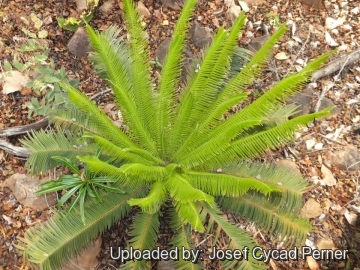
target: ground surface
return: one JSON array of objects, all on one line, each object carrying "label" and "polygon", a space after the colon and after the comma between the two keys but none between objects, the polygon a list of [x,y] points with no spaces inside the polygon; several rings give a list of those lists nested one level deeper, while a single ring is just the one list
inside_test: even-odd
[{"label": "ground surface", "polygon": [[[298,134],[296,143],[263,156],[264,162],[276,161],[286,158],[295,164],[309,181],[313,185],[304,196],[304,202],[310,201],[310,208],[320,207],[320,211],[311,220],[315,230],[308,238],[307,244],[317,244],[318,248],[350,249],[347,262],[306,262],[302,261],[280,262],[272,261],[268,268],[280,269],[353,269],[360,266],[360,222],[352,219],[359,213],[359,170],[355,170],[357,160],[343,168],[330,162],[332,153],[349,145],[359,149],[360,79],[359,61],[339,70],[330,76],[316,80],[312,90],[305,95],[312,97],[306,103],[316,105],[325,87],[331,86],[326,95],[338,108],[335,114],[321,122],[316,122],[307,129]],[[266,3],[260,2],[249,7],[247,26],[238,44],[245,47],[253,39],[264,35],[263,25],[268,25],[270,34],[274,29],[271,24],[278,19],[280,23],[288,22],[291,30],[282,39],[268,64],[268,68],[256,83],[256,89],[263,89],[299,68],[305,63],[324,52],[337,47],[340,51],[333,59],[359,48],[360,38],[360,5],[358,1],[326,1],[320,8],[303,5],[298,1],[279,0]],[[17,39],[29,37],[20,29],[28,27],[22,18],[29,20],[32,12],[44,21],[43,29],[48,31],[48,42],[52,57],[58,67],[64,66],[70,75],[81,78],[80,88],[91,96],[105,89],[103,82],[93,73],[87,57],[76,58],[67,50],[66,46],[73,33],[59,28],[56,21],[57,17],[64,17],[77,13],[74,1],[27,1],[15,0],[0,2],[0,61],[12,59]],[[9,188],[0,188],[0,269],[21,269],[22,261],[15,246],[17,236],[22,236],[26,228],[48,218],[51,210],[37,211],[24,207],[16,201]],[[151,46],[151,55],[154,56],[156,49],[165,38],[169,36],[180,11],[163,8],[159,1],[145,0],[144,4],[151,14],[145,20]],[[34,94],[31,90],[7,95],[0,93],[0,130],[14,126],[19,126],[34,122],[42,118],[28,118],[26,104]],[[221,25],[230,27],[232,16],[236,16],[239,7],[231,6],[231,1],[213,0],[215,1],[199,1],[194,20],[214,31]],[[126,242],[125,232],[127,223],[115,224],[103,237],[103,243],[98,269],[113,269],[120,264],[109,259],[108,247],[121,245]],[[121,5],[114,3],[106,15],[97,9],[91,24],[98,29],[105,29],[112,24],[122,25],[122,17]],[[0,150],[0,183],[15,172],[25,173],[24,165],[25,161]],[[251,233],[256,234],[259,243],[266,248],[276,248],[275,242],[250,224],[244,224],[235,217],[228,214],[228,218],[247,228]],[[206,248],[207,241],[194,233],[195,242]],[[18,146],[20,136],[13,136],[5,139]],[[160,238],[164,244],[170,233],[164,228]],[[205,261],[207,269],[216,269],[216,262]],[[191,44],[190,49],[193,54],[199,53],[199,49]],[[109,99],[105,98],[99,101],[99,106],[105,106]],[[328,183],[336,179],[336,186]],[[272,11],[276,16],[265,16]],[[336,133],[333,137],[325,135]],[[171,0],[165,3],[175,4]],[[303,1],[313,3],[319,1]],[[229,3],[230,8],[225,7]]]}]

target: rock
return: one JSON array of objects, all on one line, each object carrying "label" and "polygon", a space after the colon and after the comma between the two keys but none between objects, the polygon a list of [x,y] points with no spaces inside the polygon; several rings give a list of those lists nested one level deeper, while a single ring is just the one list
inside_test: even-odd
[{"label": "rock", "polygon": [[165,61],[166,56],[171,40],[171,38],[167,38],[163,40],[158,47],[155,52],[155,60],[156,58],[158,62],[163,65]]},{"label": "rock", "polygon": [[[157,48],[155,52],[155,59],[162,65],[164,64],[167,52],[170,45],[171,39],[172,38],[165,38],[160,44]],[[185,80],[189,72],[188,70],[191,68],[193,60],[193,55],[191,51],[187,47],[185,50],[185,56],[183,64],[184,64],[182,72],[181,77],[182,82],[185,82]]]},{"label": "rock", "polygon": [[24,205],[24,206],[29,207],[35,210],[44,210],[51,206],[55,205],[57,201],[57,198],[55,193],[48,194],[39,196],[35,195],[35,192],[39,190],[39,185],[48,179],[39,179],[39,177],[16,173],[5,180],[2,186],[5,187],[9,187],[12,191],[17,201]]},{"label": "rock", "polygon": [[315,199],[311,198],[310,198],[304,205],[300,212],[301,216],[307,218],[313,218],[319,216],[322,212],[322,210],[320,205]]},{"label": "rock", "polygon": [[89,48],[89,42],[88,37],[86,31],[83,27],[79,27],[72,37],[67,45],[67,47],[72,54],[79,58],[80,58],[88,52]]},{"label": "rock", "polygon": [[139,1],[137,7],[138,10],[141,16],[145,18],[149,18],[151,17],[151,13],[150,12],[141,1]]},{"label": "rock", "polygon": [[81,252],[77,257],[73,259],[64,266],[61,270],[76,270],[80,269],[87,270],[96,269],[94,268],[98,265],[98,261],[97,257],[99,254],[101,250],[101,245],[102,241],[101,237],[98,237],[94,242],[90,243],[90,245]]},{"label": "rock", "polygon": [[77,9],[78,12],[82,12],[82,11],[87,9],[87,0],[75,0],[76,5]]},{"label": "rock", "polygon": [[106,15],[111,13],[112,11],[113,6],[114,2],[114,0],[109,0],[105,2],[99,7],[100,12],[101,12]]},{"label": "rock", "polygon": [[268,40],[270,36],[268,35],[262,35],[264,36],[257,37],[252,39],[250,43],[247,45],[247,49],[253,52],[257,52],[266,42]]},{"label": "rock", "polygon": [[331,111],[331,115],[334,116],[336,116],[341,113],[341,110],[337,107],[335,105],[332,101],[331,99],[325,97],[325,99],[324,97],[319,108],[319,111],[324,109],[328,107],[334,107]]},{"label": "rock", "polygon": [[297,116],[310,113],[310,112],[312,108],[312,98],[313,92],[311,88],[307,87],[302,91],[298,93],[294,96],[291,99],[291,100],[295,105],[299,106],[298,110],[299,112],[293,116]]},{"label": "rock", "polygon": [[178,3],[178,1],[174,0],[161,0],[163,7],[163,8],[167,8],[175,11],[180,11],[181,9],[182,3]]},{"label": "rock", "polygon": [[212,37],[212,35],[209,28],[200,26],[200,24],[196,21],[194,21],[194,23],[190,29],[190,34],[195,46],[200,49],[201,49],[207,46],[211,43]]},{"label": "rock", "polygon": [[351,171],[355,171],[359,169],[360,169],[360,154],[359,154],[357,149],[355,146],[349,145],[350,146],[345,146],[343,150],[334,151],[330,153],[329,160],[333,167],[334,166],[344,171],[348,170]]},{"label": "rock", "polygon": [[8,94],[20,91],[24,88],[29,81],[29,78],[24,75],[18,71],[14,70],[13,71],[5,72],[1,79],[1,75],[0,74],[0,78],[3,82],[3,94]]}]

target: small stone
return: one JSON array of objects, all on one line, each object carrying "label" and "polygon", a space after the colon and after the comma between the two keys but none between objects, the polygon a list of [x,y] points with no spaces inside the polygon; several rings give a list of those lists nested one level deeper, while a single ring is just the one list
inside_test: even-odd
[{"label": "small stone", "polygon": [[141,1],[139,1],[137,7],[138,10],[141,16],[145,18],[149,18],[151,17],[151,13],[150,12]]},{"label": "small stone", "polygon": [[77,9],[78,12],[82,12],[82,11],[87,9],[87,0],[75,0],[76,5]]},{"label": "small stone", "polygon": [[159,63],[163,65],[166,57],[167,53],[171,40],[171,38],[167,38],[163,40],[158,47],[155,52],[155,58]]},{"label": "small stone", "polygon": [[172,10],[176,11],[180,11],[181,9],[180,5],[179,4],[176,0],[161,0],[162,3],[164,8],[172,9]]},{"label": "small stone", "polygon": [[72,54],[79,58],[83,56],[88,52],[89,48],[89,42],[88,37],[86,31],[83,27],[79,27],[70,40],[67,46],[67,47]]},{"label": "small stone", "polygon": [[99,9],[103,14],[107,14],[106,15],[111,13],[112,11],[113,6],[114,2],[113,0],[111,0],[104,2],[99,8]]},{"label": "small stone", "polygon": [[212,39],[212,35],[209,28],[205,27],[201,27],[199,23],[196,21],[194,21],[194,23],[190,29],[190,34],[195,46],[200,49],[201,49],[207,46],[211,43]]}]

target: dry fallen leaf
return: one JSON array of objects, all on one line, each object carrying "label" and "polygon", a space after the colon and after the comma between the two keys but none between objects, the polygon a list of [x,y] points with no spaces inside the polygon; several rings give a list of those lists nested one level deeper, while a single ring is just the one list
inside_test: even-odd
[{"label": "dry fallen leaf", "polygon": [[229,15],[232,20],[236,19],[240,14],[241,13],[241,9],[240,6],[236,5],[235,2],[232,2],[232,4],[228,10]]},{"label": "dry fallen leaf", "polygon": [[16,224],[17,220],[8,216],[7,216],[3,214],[2,216],[5,221],[7,221],[8,225]]},{"label": "dry fallen leaf", "polygon": [[326,30],[325,33],[325,37],[326,43],[330,46],[335,47],[340,45],[331,37],[331,36]]},{"label": "dry fallen leaf", "polygon": [[317,248],[321,250],[322,249],[336,249],[335,245],[332,239],[328,238],[323,238],[319,240],[316,245],[317,245]]},{"label": "dry fallen leaf", "polygon": [[19,71],[8,71],[10,72],[6,72],[3,76],[3,94],[8,94],[19,91],[27,84],[29,80],[26,76],[22,75]]},{"label": "dry fallen leaf", "polygon": [[250,9],[245,1],[238,1],[239,4],[241,8],[244,12],[249,12],[250,10]]},{"label": "dry fallen leaf", "polygon": [[314,145],[314,149],[317,150],[321,150],[323,147],[323,143],[317,143]]},{"label": "dry fallen leaf", "polygon": [[319,270],[319,266],[318,264],[313,257],[309,256],[308,257],[307,255],[306,260],[310,269],[313,270]]},{"label": "dry fallen leaf", "polygon": [[341,17],[340,17],[337,19],[336,20],[330,17],[327,17],[325,23],[325,28],[331,30],[331,29],[335,29],[337,27],[341,25],[345,22],[345,19]]},{"label": "dry fallen leaf", "polygon": [[332,186],[336,185],[336,180],[333,175],[333,174],[326,166],[322,165],[321,170],[322,176],[323,174],[323,179],[322,179],[326,184],[328,186]]},{"label": "dry fallen leaf", "polygon": [[355,226],[356,224],[357,218],[357,214],[353,212],[349,212],[347,209],[344,214],[344,215],[346,219],[349,223],[350,224]]},{"label": "dry fallen leaf", "polygon": [[301,216],[302,216],[306,218],[313,218],[319,216],[322,212],[321,206],[320,205],[315,199],[311,198],[304,204],[304,205],[300,212]]},{"label": "dry fallen leaf", "polygon": [[305,141],[307,151],[308,150],[310,150],[316,143],[315,139],[310,139]]},{"label": "dry fallen leaf", "polygon": [[276,265],[272,259],[270,259],[270,264],[273,270],[278,270],[277,266]]},{"label": "dry fallen leaf", "polygon": [[274,56],[277,60],[285,60],[289,58],[289,54],[288,56],[285,52],[281,52],[279,53]]}]

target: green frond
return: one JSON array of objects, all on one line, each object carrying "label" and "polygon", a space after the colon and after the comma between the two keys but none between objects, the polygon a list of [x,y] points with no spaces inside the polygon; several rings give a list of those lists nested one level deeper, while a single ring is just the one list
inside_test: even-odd
[{"label": "green frond", "polygon": [[118,167],[111,165],[108,163],[103,161],[96,157],[90,156],[77,156],[78,159],[88,165],[90,170],[96,173],[108,176],[122,182],[123,184],[131,182],[132,184],[139,183],[143,181],[147,182],[151,182],[159,180],[164,178],[165,174],[165,168],[160,166],[147,166],[140,163],[127,163]]},{"label": "green frond", "polygon": [[102,135],[106,138],[122,147],[128,147],[135,146],[133,142],[129,139],[127,135],[113,123],[111,121],[105,114],[105,113],[98,109],[96,105],[83,94],[78,90],[71,86],[67,84],[60,85],[67,91],[69,98],[79,110],[80,110],[85,114],[89,114],[89,121],[92,121],[94,125],[98,126],[98,130],[102,130]]},{"label": "green frond", "polygon": [[189,181],[194,187],[204,191],[209,194],[216,196],[230,196],[235,197],[240,196],[252,189],[264,194],[267,195],[271,192],[276,191],[280,191],[281,189],[278,185],[271,183],[265,183],[255,178],[247,178],[239,177],[222,173],[211,173],[205,172],[189,171],[188,174]]},{"label": "green frond", "polygon": [[162,206],[166,198],[167,193],[166,192],[166,186],[164,182],[162,181],[156,181],[153,185],[149,193],[146,197],[143,198],[131,199],[128,201],[129,205],[133,206],[137,205],[141,208],[143,212],[148,212],[146,213],[152,214],[159,211],[161,206]]},{"label": "green frond", "polygon": [[264,125],[268,127],[272,127],[278,125],[279,125],[287,121],[292,116],[299,112],[298,110],[298,106],[294,104],[290,104],[290,105],[285,104],[280,106],[279,106],[268,113],[267,114],[267,119]]},{"label": "green frond", "polygon": [[[102,149],[102,153],[115,158],[118,160],[133,163],[138,163],[140,162],[146,165],[150,165],[154,163],[160,161],[149,153],[141,149],[137,148],[122,148],[104,138],[100,136],[90,134],[86,134],[82,137],[88,137],[94,139],[97,145]],[[141,154],[133,153],[137,151],[131,149],[138,149]]]},{"label": "green frond", "polygon": [[[113,25],[108,28],[100,33],[94,32],[87,24],[86,28],[88,32],[89,39],[95,52],[90,52],[89,57],[93,64],[95,70],[103,79],[111,81],[111,77],[108,75],[114,75],[115,70],[119,69],[116,75],[119,77],[126,79],[126,81],[122,81],[122,84],[129,86],[130,84],[130,79],[123,75],[130,73],[130,67],[132,63],[130,57],[129,46],[124,40],[124,36],[120,36],[121,29]],[[114,65],[110,65],[113,61],[117,61],[117,63],[121,63],[121,67]],[[106,48],[108,50],[102,50],[102,48]],[[107,61],[103,61],[104,58]]]},{"label": "green frond", "polygon": [[183,259],[181,247],[187,250],[195,250],[194,244],[191,237],[191,226],[187,224],[182,223],[181,220],[175,210],[176,209],[171,209],[170,216],[170,226],[177,234],[170,240],[169,244],[173,247],[180,247],[179,252],[180,260],[174,262],[177,270],[199,270],[203,268],[198,264],[194,264],[190,261],[185,261],[181,259],[182,257]]},{"label": "green frond", "polygon": [[174,173],[173,175],[168,176],[167,184],[171,197],[175,200],[181,203],[187,203],[197,201],[205,201],[212,205],[214,201],[214,198],[199,189],[194,188],[189,182],[188,178],[184,175],[182,175],[178,173]]},{"label": "green frond", "polygon": [[165,151],[168,147],[169,142],[165,143],[165,136],[169,131],[170,119],[175,116],[172,115],[175,104],[175,96],[178,86],[182,69],[182,54],[184,50],[184,46],[186,35],[189,25],[189,20],[192,13],[197,2],[196,0],[187,0],[184,5],[182,12],[175,27],[172,40],[170,44],[165,62],[162,69],[161,76],[159,84],[157,101],[158,105],[156,110],[157,114],[156,128],[157,141],[159,146],[163,151],[162,156],[165,157]]},{"label": "green frond", "polygon": [[231,57],[231,61],[230,72],[229,74],[228,81],[224,83],[226,83],[236,76],[246,65],[251,60],[254,55],[255,54],[251,51],[241,47],[237,47]]},{"label": "green frond", "polygon": [[230,57],[234,52],[239,34],[245,22],[245,15],[243,14],[235,20],[232,28],[229,33],[222,28],[219,29],[206,53],[199,70],[193,81],[188,86],[180,100],[181,105],[180,106],[177,114],[178,116],[175,120],[173,131],[174,133],[170,138],[172,142],[172,150],[177,149],[191,133],[196,125],[201,122],[199,121],[207,112],[213,101],[215,100],[224,81],[227,77],[230,66]]},{"label": "green frond", "polygon": [[281,241],[285,240],[286,244],[290,246],[295,244],[303,244],[307,236],[311,229],[308,219],[298,218],[298,213],[292,213],[289,211],[284,211],[279,208],[277,204],[273,204],[272,201],[265,197],[255,193],[249,193],[239,198],[235,198],[225,197],[219,198],[219,204],[223,209],[237,214],[252,221],[261,228],[271,233]]},{"label": "green frond", "polygon": [[263,153],[269,149],[275,149],[294,139],[292,138],[295,131],[317,118],[329,115],[331,107],[319,112],[307,115],[299,116],[273,128],[238,139],[228,145],[219,145],[220,149],[215,152],[210,149],[204,149],[204,151],[193,153],[194,154],[181,161],[183,165],[188,168],[201,166],[203,168],[220,168],[222,167],[240,160],[244,160],[253,158]]},{"label": "green frond", "polygon": [[[199,132],[200,127],[199,125],[195,125],[197,126],[193,127],[193,131],[186,140],[177,150],[175,155],[173,156],[177,156],[182,155],[184,151],[189,151],[200,145],[203,140],[202,139],[207,134],[200,131]],[[215,111],[209,112],[214,115],[213,116],[214,119],[220,119],[223,115],[225,111],[226,111],[233,106],[239,103],[247,98],[247,94],[245,93],[240,93],[229,99],[225,101],[216,108]]]},{"label": "green frond", "polygon": [[[206,136],[204,140],[201,140],[197,143],[193,142],[191,149],[184,149],[185,153],[179,153],[180,156],[175,156],[175,158],[179,163],[183,163],[183,160],[194,155],[197,153],[205,153],[205,155],[210,152],[220,154],[225,147],[230,145],[231,141],[237,136],[243,132],[247,130],[255,127],[261,125],[264,118],[255,118],[250,120],[245,120],[231,126],[224,128],[221,133],[215,134],[210,138]],[[196,148],[194,147],[199,146]]]},{"label": "green frond", "polygon": [[97,151],[97,146],[86,141],[80,140],[76,135],[69,131],[60,129],[57,133],[52,132],[48,133],[42,130],[29,134],[28,138],[20,140],[23,145],[31,151],[31,155],[27,161],[27,167],[31,173],[36,174],[44,173],[46,171],[54,168],[58,165],[57,161],[51,158],[53,156],[63,156],[75,162],[77,160],[76,156],[80,154],[89,155],[95,155]]},{"label": "green frond", "polygon": [[260,181],[266,184],[275,185],[281,189],[281,193],[272,193],[270,198],[272,203],[279,208],[290,212],[297,213],[302,206],[302,194],[308,186],[308,182],[304,179],[300,173],[294,170],[277,165],[268,165],[258,162],[253,162],[250,165],[247,161],[238,165],[228,166],[222,169],[224,173],[233,175],[237,177],[249,177],[256,178]]},{"label": "green frond", "polygon": [[[258,245],[251,236],[248,235],[243,229],[239,228],[222,217],[222,212],[216,207],[212,207],[205,203],[199,202],[199,203],[208,214],[221,228],[228,236],[230,240],[229,247],[242,250],[244,247],[248,247],[250,251],[256,246]],[[247,270],[251,270],[266,269],[264,265],[260,261],[255,260],[249,253],[248,260],[242,260],[236,268],[236,269]]]},{"label": "green frond", "polygon": [[267,41],[252,58],[241,71],[233,79],[229,81],[219,95],[213,107],[216,108],[218,104],[220,104],[235,94],[239,93],[239,88],[242,93],[246,88],[247,86],[251,85],[254,80],[260,75],[263,68],[272,52],[274,45],[279,41],[282,36],[286,31],[286,25],[281,25],[275,33],[269,37]]},{"label": "green frond", "polygon": [[[218,126],[221,121],[222,116],[236,103],[228,103],[229,107],[224,106],[228,100],[232,99],[237,95],[242,94],[246,88],[253,83],[256,78],[261,74],[262,69],[270,55],[271,55],[272,49],[275,44],[286,31],[286,27],[283,24],[267,41],[239,73],[228,82],[218,95],[216,99],[198,121],[196,125],[196,134],[192,135],[192,139],[191,142],[197,142],[205,136],[211,134],[210,139],[215,134],[214,127]],[[253,119],[249,117],[250,118],[241,118],[244,120]],[[264,117],[265,115],[259,116]]]},{"label": "green frond", "polygon": [[204,220],[200,214],[201,210],[201,208],[198,203],[194,202],[183,203],[181,202],[176,202],[175,204],[176,210],[180,218],[184,224],[185,224],[189,223],[196,231],[200,232],[204,232],[204,225],[203,227]]},{"label": "green frond", "polygon": [[74,133],[81,132],[79,133],[90,132],[94,134],[102,135],[102,131],[94,122],[90,121],[88,115],[81,112],[74,108],[59,108],[53,111],[52,111],[49,117],[50,122],[53,123],[56,128],[65,130],[69,130]]},{"label": "green frond", "polygon": [[[146,250],[153,250],[157,241],[160,224],[159,218],[161,213],[157,212],[153,214],[143,213],[137,213],[136,215],[129,234],[132,238],[130,241],[130,245],[133,249]],[[141,260],[132,260],[134,261],[129,261],[120,268],[129,270],[132,269],[136,270],[141,269],[150,269],[150,265],[151,261]]]},{"label": "green frond", "polygon": [[160,179],[163,179],[165,175],[165,168],[161,166],[150,166],[144,165],[140,163],[129,163],[122,165],[119,169],[119,171],[123,173],[126,177],[133,178],[137,178],[151,180],[156,181]]},{"label": "green frond", "polygon": [[[144,134],[154,134],[155,124],[154,125],[155,117],[155,106],[153,96],[153,91],[150,73],[150,62],[148,40],[143,29],[144,28],[141,23],[141,18],[134,6],[133,0],[123,0],[125,20],[128,33],[130,37],[130,44],[129,44],[132,63],[130,69],[131,85],[135,103],[139,113],[141,122],[145,128]],[[157,151],[153,141],[148,141],[149,145],[151,148],[155,147],[154,151]],[[146,136],[141,134],[137,134],[141,136]]]},{"label": "green frond", "polygon": [[47,270],[60,269],[63,264],[74,256],[78,255],[81,251],[88,243],[106,230],[110,228],[112,224],[129,213],[131,209],[127,202],[131,197],[143,196],[145,189],[141,187],[135,190],[131,190],[128,194],[121,194],[100,192],[103,199],[102,203],[98,203],[95,199],[90,199],[85,206],[85,226],[81,219],[80,214],[78,209],[73,209],[73,211],[65,214],[62,212],[58,213],[45,223],[39,225],[28,229],[18,246],[24,253],[25,260],[33,264],[39,264],[43,270]]},{"label": "green frond", "polygon": [[[246,107],[219,124],[216,128],[215,128],[206,134],[210,138],[228,126],[236,124],[240,121],[261,117],[265,117],[271,111],[273,111],[282,106],[287,99],[301,89],[311,76],[313,72],[321,66],[334,52],[329,52],[320,56],[308,64],[304,69],[299,72],[289,76],[283,79],[257,99]],[[251,61],[247,64],[251,66]]]},{"label": "green frond", "polygon": [[[103,64],[101,68],[103,73],[106,72],[106,77],[110,84],[115,94],[115,100],[122,113],[122,116],[130,128],[131,137],[136,139],[139,144],[146,148],[156,152],[156,149],[150,135],[149,129],[146,127],[148,123],[148,117],[154,109],[146,107],[152,104],[153,101],[151,97],[150,89],[143,89],[148,86],[143,84],[141,90],[139,84],[135,88],[133,82],[137,77],[138,71],[134,71],[132,67],[136,64],[137,59],[132,59],[133,55],[130,56],[129,51],[130,47],[126,44],[116,47],[117,41],[117,36],[119,32],[115,27],[111,28],[103,34],[98,34],[87,24],[87,30],[90,41],[95,51],[95,55],[100,59]],[[145,107],[141,105],[144,103]],[[145,108],[149,110],[146,112]]]}]

